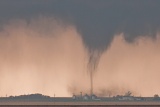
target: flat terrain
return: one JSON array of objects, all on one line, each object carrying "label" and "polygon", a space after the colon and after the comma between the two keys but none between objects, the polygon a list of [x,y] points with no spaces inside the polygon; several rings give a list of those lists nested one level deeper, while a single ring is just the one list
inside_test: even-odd
[{"label": "flat terrain", "polygon": [[82,105],[87,106],[92,105],[92,106],[94,105],[105,106],[109,105],[107,106],[121,106],[119,105],[124,106],[128,106],[128,105],[132,106],[136,106],[140,105],[138,106],[147,105],[157,106],[159,105],[160,107],[160,102],[0,102],[0,106],[5,105],[3,106],[8,105],[18,105],[16,106],[21,105],[29,105],[27,106],[32,105],[36,105],[36,106],[40,105],[38,106],[44,105],[48,106],[53,105],[60,105],[58,106],[62,105],[69,106],[69,105],[71,106],[75,106]]}]

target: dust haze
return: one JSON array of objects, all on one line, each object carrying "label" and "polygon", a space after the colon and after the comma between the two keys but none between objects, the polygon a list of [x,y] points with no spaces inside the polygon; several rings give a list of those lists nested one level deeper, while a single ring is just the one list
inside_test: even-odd
[{"label": "dust haze", "polygon": [[53,18],[44,18],[42,17],[31,20],[28,23],[24,20],[17,20],[11,21],[3,27],[3,29],[0,33],[0,76],[1,74],[0,83],[0,95],[4,96],[6,95],[17,95],[24,94],[39,93],[46,94],[52,96],[55,94],[57,96],[69,96],[67,89],[68,85],[70,84],[70,80],[82,76],[84,69],[85,50],[83,47],[82,41],[80,37],[77,33],[74,27],[66,24]]},{"label": "dust haze", "polygon": [[[145,37],[144,35],[138,38],[132,43],[128,43],[125,39],[123,34],[119,34],[121,35],[115,35],[115,36],[108,50],[103,53],[100,60],[99,65],[97,69],[97,72],[95,73],[93,81],[94,93],[99,96],[107,96],[124,95],[127,91],[131,91],[133,95],[138,96],[152,96],[157,93],[158,94],[160,93],[159,89],[159,85],[158,85],[160,81],[159,77],[160,71],[159,73],[160,65],[159,67],[160,59],[160,48],[159,50],[160,42],[160,36],[158,33],[157,35],[157,39],[154,39],[149,37]],[[75,90],[75,86],[72,91],[76,91],[77,93],[83,90],[85,90],[84,86],[80,86],[82,87],[82,89],[78,86],[77,90]]]},{"label": "dust haze", "polygon": [[[1,74],[0,83],[0,96],[13,95],[27,94],[36,93],[40,93],[52,96],[70,96],[74,93],[78,94],[80,92],[89,93],[90,89],[90,80],[89,75],[87,72],[87,66],[89,57],[89,53],[85,45],[81,35],[78,32],[76,27],[72,24],[67,23],[52,17],[40,17],[38,18],[34,18],[28,21],[24,20],[12,20],[2,26],[0,33],[0,76]],[[119,94],[123,94],[127,91],[132,91],[135,95],[148,96],[152,96],[160,93],[159,88],[160,88],[159,83],[160,81],[159,76],[160,65],[159,67],[160,59],[160,51],[159,47],[160,43],[160,37],[157,33],[157,39],[150,38],[147,36],[141,36],[137,38],[134,42],[128,43],[124,38],[124,33],[114,36],[113,40],[108,48],[101,56],[93,80],[94,93],[101,96],[106,96]]]}]

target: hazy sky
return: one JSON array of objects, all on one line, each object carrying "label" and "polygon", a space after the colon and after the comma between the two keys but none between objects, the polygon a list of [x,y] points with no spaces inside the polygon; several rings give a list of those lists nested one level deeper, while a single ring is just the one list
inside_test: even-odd
[{"label": "hazy sky", "polygon": [[159,65],[160,61],[160,41],[159,37],[160,19],[160,0],[62,0],[0,0],[0,95],[4,96],[5,94],[14,95],[33,93],[41,93],[51,95],[57,94],[59,96],[69,96],[73,93],[78,93],[81,91],[88,93],[90,85],[89,78],[87,71],[88,56],[88,52],[94,50],[102,52],[97,71],[94,76],[94,92],[99,95],[122,94],[130,89],[134,94],[147,96],[155,94],[160,94],[159,80],[158,76],[160,69]]}]

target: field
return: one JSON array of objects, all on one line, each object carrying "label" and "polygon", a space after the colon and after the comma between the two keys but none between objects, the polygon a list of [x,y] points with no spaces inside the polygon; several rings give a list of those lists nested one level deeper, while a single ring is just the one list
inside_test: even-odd
[{"label": "field", "polygon": [[71,106],[75,107],[82,106],[80,107],[94,106],[98,107],[99,106],[103,106],[116,107],[114,106],[123,107],[128,107],[133,106],[131,107],[135,106],[135,107],[139,106],[143,107],[150,106],[157,107],[155,106],[160,106],[160,102],[0,102],[0,106],[6,107],[10,106],[14,107],[12,106],[16,107],[23,106],[23,107],[28,106],[42,106],[40,107],[44,106],[46,107],[59,106],[64,107],[62,106],[69,107],[73,107]]}]

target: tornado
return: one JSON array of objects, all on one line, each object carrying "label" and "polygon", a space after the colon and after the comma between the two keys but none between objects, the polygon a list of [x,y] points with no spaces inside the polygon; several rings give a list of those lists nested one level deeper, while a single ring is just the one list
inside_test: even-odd
[{"label": "tornado", "polygon": [[[57,0],[41,0],[37,1],[25,0],[16,0],[12,1],[6,0],[2,0],[0,3],[0,11],[1,15],[0,20],[0,31],[3,31],[4,26],[8,29],[8,23],[12,20],[25,20],[26,26],[30,26],[29,21],[32,19],[36,19],[40,16],[47,17],[53,17],[57,20],[61,20],[57,22],[58,24],[63,23],[64,32],[68,26],[73,26],[75,31],[80,38],[82,38],[82,42],[84,46],[88,53],[87,62],[87,66],[86,68],[89,75],[90,81],[90,94],[93,94],[94,81],[94,77],[98,71],[99,62],[101,61],[101,56],[106,52],[108,52],[114,39],[118,35],[123,34],[124,41],[130,44],[134,43],[139,38],[150,38],[157,41],[157,35],[160,31],[160,0],[101,0],[67,0],[63,1]],[[47,31],[53,29],[57,29],[47,24],[45,26],[45,22],[46,21],[42,20],[42,25],[36,25],[42,27],[37,31],[40,32],[44,29]],[[45,33],[44,37],[48,37]],[[9,33],[7,31],[6,35]],[[74,43],[71,44],[74,46]],[[32,23],[36,24],[35,22]]]},{"label": "tornado", "polygon": [[101,54],[99,51],[94,50],[89,52],[89,57],[87,67],[90,77],[90,94],[93,95],[93,79],[94,75],[97,70],[97,69],[99,62]]}]

